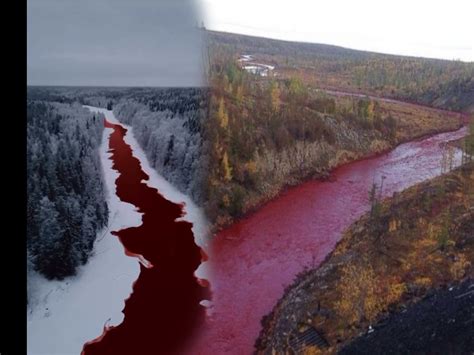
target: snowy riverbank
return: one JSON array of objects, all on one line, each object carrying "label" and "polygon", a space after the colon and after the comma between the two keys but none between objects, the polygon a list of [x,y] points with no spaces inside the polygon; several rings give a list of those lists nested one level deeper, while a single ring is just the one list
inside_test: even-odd
[{"label": "snowy riverbank", "polygon": [[[181,219],[193,223],[192,229],[196,239],[196,243],[207,252],[208,250],[208,232],[209,226],[202,209],[197,206],[189,197],[178,190],[152,168],[147,159],[145,153],[136,140],[133,135],[133,128],[118,121],[112,111],[101,108],[86,106],[91,110],[105,114],[108,121],[115,124],[120,124],[128,130],[124,141],[131,146],[134,156],[139,159],[143,170],[149,177],[147,185],[155,188],[168,200],[175,203],[183,203],[185,214]],[[198,273],[199,277],[205,275],[203,264]]]},{"label": "snowy riverbank", "polygon": [[[29,354],[80,354],[85,343],[95,338],[102,333],[105,325],[117,325],[122,323],[124,302],[132,292],[132,287],[139,274],[140,266],[137,258],[126,256],[123,247],[118,238],[110,233],[127,227],[137,226],[141,224],[141,216],[132,205],[120,201],[115,193],[115,183],[118,173],[113,169],[108,150],[109,138],[112,129],[105,128],[100,149],[100,155],[106,187],[108,192],[107,201],[110,211],[108,228],[97,236],[93,254],[86,265],[78,269],[78,275],[61,281],[48,281],[38,275],[32,276],[30,282],[32,293],[27,315],[27,345]],[[134,155],[140,160],[143,169],[150,177],[148,185],[157,188],[164,197],[173,202],[185,202],[185,215],[183,219],[193,223],[193,231],[196,237],[196,243],[206,250],[207,224],[201,211],[189,198],[178,191],[151,168],[144,153],[133,136],[131,127],[125,127],[129,130],[125,139],[132,148]],[[112,112],[101,108],[87,107],[93,111],[104,113],[110,122],[119,124]],[[198,277],[205,278],[205,268],[202,264],[196,273]]]}]

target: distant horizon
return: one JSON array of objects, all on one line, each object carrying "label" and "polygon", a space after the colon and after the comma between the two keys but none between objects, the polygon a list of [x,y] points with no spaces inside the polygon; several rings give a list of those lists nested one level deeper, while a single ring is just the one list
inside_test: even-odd
[{"label": "distant horizon", "polygon": [[411,58],[418,58],[430,60],[434,60],[456,62],[460,62],[468,64],[474,64],[474,60],[469,61],[465,61],[461,59],[449,59],[433,57],[427,57],[414,55],[410,55],[390,53],[363,49],[354,48],[336,44],[330,43],[316,42],[312,42],[305,40],[291,40],[272,37],[267,36],[263,35],[258,35],[235,32],[227,31],[223,30],[219,30],[207,28],[204,23],[204,27],[206,31],[227,34],[236,35],[273,40],[284,42],[293,43],[310,44],[319,45],[323,45],[356,51],[376,54],[400,57]]},{"label": "distant horizon", "polygon": [[396,3],[383,3],[373,0],[360,0],[356,2],[348,0],[334,0],[330,2],[319,0],[308,1],[302,0],[261,0],[257,2],[250,0],[196,0],[201,7],[200,20],[208,30],[294,42],[324,44],[362,51],[401,56],[456,61],[467,63],[474,63],[474,49],[471,36],[472,30],[470,25],[472,21],[470,14],[474,13],[474,4],[469,0],[434,0],[428,3],[416,2],[409,0],[401,0]]}]

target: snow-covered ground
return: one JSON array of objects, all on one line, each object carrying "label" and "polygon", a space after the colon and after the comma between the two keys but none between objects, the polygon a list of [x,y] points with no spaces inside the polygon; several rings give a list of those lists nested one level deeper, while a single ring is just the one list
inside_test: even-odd
[{"label": "snow-covered ground", "polygon": [[131,146],[134,156],[139,159],[143,170],[149,177],[147,185],[155,188],[169,201],[177,203],[184,203],[184,210],[185,214],[181,220],[190,221],[193,225],[192,229],[197,243],[204,251],[208,251],[208,235],[209,225],[201,208],[196,205],[189,196],[183,194],[152,168],[147,159],[145,153],[136,140],[133,135],[133,128],[118,121],[112,111],[101,108],[86,106],[93,111],[103,113],[108,121],[112,123],[116,123],[120,124],[128,130],[124,139],[126,143]]},{"label": "snow-covered ground", "polygon": [[[124,301],[131,295],[133,283],[138,277],[140,268],[138,258],[126,256],[120,240],[109,232],[141,224],[141,216],[133,205],[120,201],[115,193],[116,189],[115,183],[118,173],[113,169],[108,150],[109,136],[113,129],[105,128],[100,153],[106,186],[108,191],[107,198],[110,213],[108,228],[98,235],[94,248],[94,253],[86,264],[78,270],[78,275],[61,281],[49,281],[38,275],[33,275],[29,278],[30,296],[30,304],[27,311],[27,346],[29,354],[80,354],[85,343],[101,335],[105,325],[118,325],[123,321]],[[156,172],[149,164],[144,153],[133,136],[131,128],[124,125],[128,130],[125,140],[132,147],[134,154],[140,161],[143,169],[150,177],[148,185],[157,188],[164,197],[172,202],[185,202],[185,215],[182,219],[192,222],[196,241],[206,252],[207,248],[207,223],[202,212],[188,197],[177,190]],[[119,123],[111,111],[93,107],[88,107],[91,111],[102,112],[111,123]],[[201,278],[206,278],[207,273],[204,262],[195,274]]]},{"label": "snow-covered ground", "polygon": [[238,59],[239,61],[244,62],[251,61],[253,59],[252,56],[253,55],[249,55],[245,54],[246,55],[241,55],[241,58]]},{"label": "snow-covered ground", "polygon": [[253,59],[254,59],[252,55],[244,54],[246,55],[241,55],[241,56],[238,60],[240,63],[245,62],[246,64],[241,66],[243,69],[252,74],[257,75],[264,76],[268,76],[269,72],[274,70],[275,66],[260,63],[254,62],[253,63]]}]

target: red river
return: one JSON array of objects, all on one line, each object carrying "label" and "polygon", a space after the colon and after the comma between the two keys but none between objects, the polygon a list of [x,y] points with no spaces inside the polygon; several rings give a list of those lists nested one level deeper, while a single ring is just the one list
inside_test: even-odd
[{"label": "red river", "polygon": [[443,150],[442,143],[465,136],[467,129],[463,128],[455,132],[441,134],[425,139],[400,145],[391,152],[374,158],[356,162],[340,167],[333,172],[334,182],[311,181],[290,189],[251,215],[215,236],[209,262],[212,273],[210,280],[213,298],[213,315],[206,319],[206,323],[190,348],[188,354],[253,354],[253,346],[261,328],[260,319],[269,312],[283,294],[284,288],[291,283],[295,276],[305,268],[318,266],[333,248],[346,228],[369,209],[368,192],[374,181],[379,184],[384,175],[383,192],[385,196],[440,174],[440,166]]},{"label": "red river", "polygon": [[116,181],[116,193],[121,200],[135,205],[142,214],[142,225],[121,230],[112,234],[119,237],[129,256],[142,256],[148,263],[140,266],[140,274],[133,286],[133,294],[125,301],[124,321],[116,327],[106,327],[102,336],[84,345],[83,354],[87,355],[100,354],[168,354],[181,353],[185,339],[190,339],[192,334],[200,327],[205,317],[205,309],[198,303],[203,299],[209,298],[207,288],[202,286],[194,276],[194,272],[200,264],[204,254],[195,243],[190,223],[175,220],[183,215],[183,206],[168,201],[155,189],[145,185],[149,177],[142,169],[139,160],[133,156],[131,147],[123,140],[127,131],[124,127],[105,121],[105,126],[113,129],[109,142],[109,147],[112,154],[113,167],[120,174]]},{"label": "red river", "polygon": [[343,166],[335,170],[330,182],[310,181],[286,191],[256,212],[215,236],[210,252],[210,279],[213,304],[210,315],[205,316],[205,308],[199,305],[200,301],[210,297],[206,284],[196,279],[194,272],[206,256],[195,243],[190,223],[175,220],[183,215],[183,206],[167,201],[157,190],[146,185],[147,177],[129,145],[124,142],[125,128],[105,121],[106,126],[114,130],[110,137],[113,167],[120,174],[116,182],[117,194],[122,201],[134,204],[143,215],[142,225],[114,232],[120,239],[129,255],[140,255],[150,263],[141,265],[140,275],[133,287],[133,294],[125,301],[124,321],[116,327],[106,327],[103,334],[85,345],[83,351],[84,355],[101,354],[251,354],[260,330],[260,319],[271,310],[295,276],[305,268],[318,266],[333,248],[346,228],[369,209],[368,192],[373,182],[380,184],[383,176],[383,194],[387,196],[441,173],[440,166],[445,142],[460,138],[466,134],[467,128],[400,145],[387,154]]}]

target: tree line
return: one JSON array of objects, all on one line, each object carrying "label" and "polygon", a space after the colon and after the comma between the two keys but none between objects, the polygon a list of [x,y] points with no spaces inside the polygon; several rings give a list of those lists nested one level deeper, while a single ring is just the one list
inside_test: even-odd
[{"label": "tree line", "polygon": [[151,166],[161,175],[183,192],[190,195],[196,203],[202,203],[204,197],[202,184],[205,167],[205,161],[202,155],[203,140],[202,135],[202,123],[207,113],[207,89],[193,88],[165,88],[145,89],[132,89],[128,94],[116,102],[113,109],[115,115],[123,123],[132,126],[134,136],[146,154]]}]

